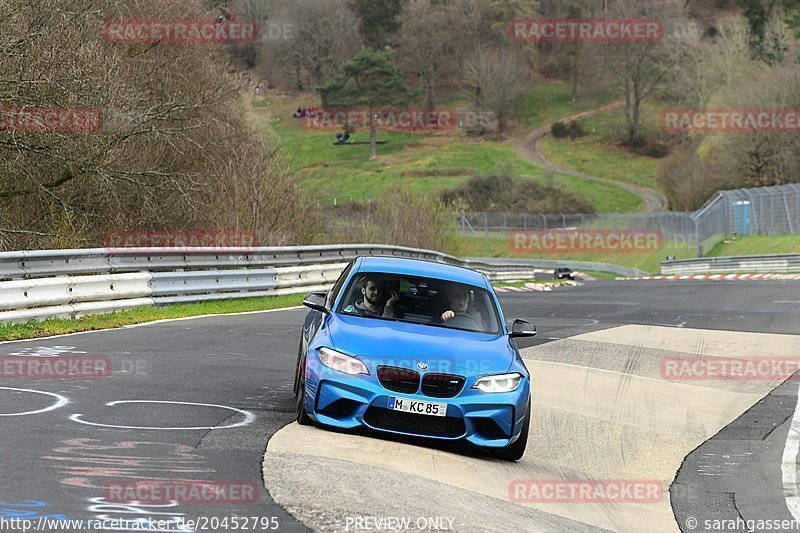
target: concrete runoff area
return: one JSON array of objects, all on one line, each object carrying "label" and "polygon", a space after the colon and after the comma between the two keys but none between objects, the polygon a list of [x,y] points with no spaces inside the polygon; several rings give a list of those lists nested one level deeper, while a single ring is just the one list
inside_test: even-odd
[{"label": "concrete runoff area", "polygon": [[[272,497],[312,530],[344,530],[348,517],[397,515],[454,517],[457,531],[496,529],[497,505],[514,511],[501,514],[506,529],[532,531],[577,530],[584,527],[622,531],[678,531],[667,490],[686,456],[767,395],[786,377],[739,379],[665,378],[663,361],[673,358],[736,358],[754,360],[800,357],[800,336],[638,325],[627,325],[578,335],[521,350],[532,376],[532,423],[526,454],[518,463],[509,463],[436,446],[412,445],[387,439],[302,427],[292,423],[273,435],[264,457],[264,479]],[[586,481],[596,486],[642,481],[658,483],[662,490],[661,497],[629,501],[588,501],[555,497],[533,503],[513,502],[512,482],[520,480],[540,484],[554,481],[577,485]],[[392,497],[373,498],[370,491],[382,492],[387,486],[404,496],[392,506]],[[507,522],[517,512],[520,521]],[[426,505],[410,505],[411,499]]]}]

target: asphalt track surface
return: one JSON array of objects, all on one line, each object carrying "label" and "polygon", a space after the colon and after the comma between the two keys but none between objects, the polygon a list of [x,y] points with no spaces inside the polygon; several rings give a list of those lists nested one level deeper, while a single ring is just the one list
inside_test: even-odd
[{"label": "asphalt track surface", "polygon": [[[676,354],[799,357],[800,282],[643,281],[639,282],[595,282],[543,292],[501,294],[506,319],[525,318],[537,324],[539,337],[519,343],[534,378],[534,422],[526,456],[515,465],[493,460],[467,450],[305,428],[294,425],[293,370],[304,309],[159,322],[114,330],[0,344],[0,357],[54,359],[75,356],[110,357],[112,375],[101,379],[0,378],[0,454],[4,466],[0,486],[0,531],[16,531],[5,519],[171,519],[173,532],[181,521],[202,517],[258,517],[262,525],[274,517],[281,531],[357,531],[355,517],[425,517],[433,530],[475,531],[510,530],[551,531],[738,531],[704,528],[702,520],[792,518],[786,503],[797,504],[797,431],[790,431],[797,402],[797,384],[792,381],[673,383],[659,378],[659,359]],[[664,485],[664,496],[656,503],[514,502],[507,486],[514,479],[656,479]],[[174,484],[247,482],[261,487],[255,500],[202,505],[194,502],[115,503],[111,490],[129,482],[154,479],[171,480]],[[269,527],[227,527],[202,520],[186,531],[269,531]],[[685,524],[690,516],[700,521],[694,529]],[[132,530],[116,526],[101,531]]]}]

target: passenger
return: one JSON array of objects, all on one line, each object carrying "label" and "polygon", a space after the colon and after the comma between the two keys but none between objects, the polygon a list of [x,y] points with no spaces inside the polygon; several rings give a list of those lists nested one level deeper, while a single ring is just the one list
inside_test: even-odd
[{"label": "passenger", "polygon": [[355,313],[368,316],[374,316],[391,318],[395,317],[394,305],[399,301],[399,294],[394,290],[389,298],[386,297],[386,285],[384,279],[374,276],[366,276],[362,281],[362,285],[361,292],[364,298],[345,307],[344,311],[348,313]]}]

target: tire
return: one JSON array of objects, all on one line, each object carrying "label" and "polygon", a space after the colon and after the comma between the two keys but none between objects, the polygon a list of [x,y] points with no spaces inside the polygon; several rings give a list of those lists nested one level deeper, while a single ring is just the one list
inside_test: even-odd
[{"label": "tire", "polygon": [[296,400],[296,420],[298,424],[308,426],[313,425],[313,421],[309,416],[305,407],[305,381],[303,373],[301,371],[301,363],[303,363],[302,353],[303,343],[301,339],[298,351],[298,362],[295,375],[294,389]]},{"label": "tire", "polygon": [[302,358],[303,339],[301,338],[298,350],[296,368],[294,379],[293,390],[296,397],[299,393],[300,369],[300,365]]},{"label": "tire", "polygon": [[494,451],[493,454],[497,458],[509,461],[517,461],[523,457],[526,448],[530,426],[531,408],[529,399],[527,406],[526,415],[519,438],[513,443],[503,448]]},{"label": "tire", "polygon": [[305,407],[305,380],[301,376],[299,384],[300,385],[298,394],[296,396],[296,420],[299,425],[306,426],[312,426],[314,425],[313,421],[308,414]]}]

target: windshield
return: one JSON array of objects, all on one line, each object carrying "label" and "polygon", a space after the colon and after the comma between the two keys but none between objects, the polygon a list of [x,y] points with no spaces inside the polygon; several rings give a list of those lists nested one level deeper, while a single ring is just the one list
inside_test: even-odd
[{"label": "windshield", "polygon": [[440,279],[380,273],[362,273],[353,277],[337,309],[339,313],[376,319],[393,320],[447,328],[494,334],[501,334],[499,315],[493,299],[488,291],[479,287]]}]

